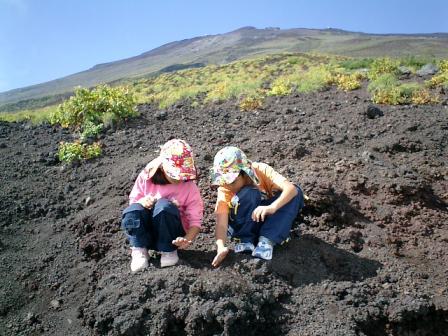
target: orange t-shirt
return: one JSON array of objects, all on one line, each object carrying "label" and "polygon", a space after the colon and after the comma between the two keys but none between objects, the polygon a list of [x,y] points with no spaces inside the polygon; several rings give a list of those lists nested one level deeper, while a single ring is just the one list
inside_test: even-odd
[{"label": "orange t-shirt", "polygon": [[[271,198],[275,192],[283,190],[279,187],[287,179],[277,172],[270,166],[264,163],[258,162],[252,162],[252,167],[258,179],[259,183],[256,185],[259,190],[267,195],[268,198]],[[229,205],[232,198],[235,194],[231,191],[225,187],[222,186],[218,188],[218,195],[216,204],[215,209],[215,214],[229,213]]]}]

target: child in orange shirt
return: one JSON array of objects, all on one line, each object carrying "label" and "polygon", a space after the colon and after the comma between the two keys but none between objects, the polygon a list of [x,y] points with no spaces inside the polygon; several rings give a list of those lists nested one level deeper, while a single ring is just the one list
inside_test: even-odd
[{"label": "child in orange shirt", "polygon": [[274,245],[281,243],[287,239],[293,222],[297,215],[304,205],[304,198],[301,188],[293,184],[267,164],[259,162],[251,162],[238,147],[225,147],[216,154],[211,174],[212,183],[219,186],[218,191],[218,196],[215,209],[216,219],[216,234],[217,254],[212,263],[215,267],[219,265],[229,252],[225,244],[227,234],[239,241],[235,246],[235,252],[250,252],[253,256],[268,260],[272,259]]}]

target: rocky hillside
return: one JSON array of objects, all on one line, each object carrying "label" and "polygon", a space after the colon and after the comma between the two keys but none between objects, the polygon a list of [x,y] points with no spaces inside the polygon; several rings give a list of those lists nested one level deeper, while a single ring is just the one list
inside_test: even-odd
[{"label": "rocky hillside", "polygon": [[[448,335],[448,169],[448,111],[445,93],[441,104],[422,106],[372,106],[364,88],[348,93],[332,89],[315,93],[268,98],[263,108],[253,112],[240,112],[235,101],[194,108],[181,102],[163,111],[152,105],[139,105],[141,116],[102,137],[104,156],[81,165],[64,166],[55,159],[58,142],[71,139],[69,132],[48,126],[32,126],[22,123],[0,123],[0,219],[0,334],[5,335],[326,335]],[[214,256],[213,209],[216,193],[210,186],[207,173],[215,153],[224,145],[239,145],[252,159],[267,162],[291,180],[300,184],[310,199],[294,226],[289,244],[276,247],[273,260],[269,262],[231,253],[221,267],[213,269],[210,264]],[[149,269],[135,275],[129,272],[129,247],[120,228],[120,212],[126,207],[128,194],[138,173],[157,152],[158,146],[173,136],[185,139],[194,147],[201,176],[199,183],[206,209],[202,233],[190,249],[180,253],[181,264],[172,268],[160,269],[158,256],[154,254]]]}]

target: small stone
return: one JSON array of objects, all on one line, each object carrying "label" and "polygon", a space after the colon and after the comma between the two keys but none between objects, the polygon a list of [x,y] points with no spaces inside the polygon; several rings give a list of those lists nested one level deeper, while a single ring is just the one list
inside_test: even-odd
[{"label": "small stone", "polygon": [[60,307],[61,303],[61,301],[57,299],[53,299],[50,303],[51,307],[54,309],[56,309]]},{"label": "small stone", "polygon": [[85,201],[85,205],[87,206],[93,203],[93,200],[90,196],[86,198]]},{"label": "small stone", "polygon": [[361,156],[362,156],[363,160],[367,162],[375,158],[373,154],[372,153],[368,151],[364,151]]},{"label": "small stone", "polygon": [[156,119],[161,120],[165,120],[167,117],[167,112],[165,111],[158,111],[155,115]]},{"label": "small stone", "polygon": [[378,117],[382,117],[384,114],[379,108],[373,105],[369,105],[367,108],[366,113],[367,118],[372,119],[374,119]]}]

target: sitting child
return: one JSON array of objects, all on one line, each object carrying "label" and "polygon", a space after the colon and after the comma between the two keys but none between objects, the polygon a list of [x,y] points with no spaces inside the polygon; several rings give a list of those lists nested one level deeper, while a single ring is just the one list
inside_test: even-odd
[{"label": "sitting child", "polygon": [[123,212],[122,221],[122,227],[126,233],[131,246],[131,271],[135,272],[148,266],[148,249],[156,250],[161,252],[161,267],[173,266],[179,261],[177,249],[186,249],[196,237],[200,231],[203,214],[203,204],[198,187],[194,181],[197,176],[192,151],[189,145],[183,140],[173,139],[164,144],[161,149],[159,157],[150,162],[139,175],[129,196],[130,204]]},{"label": "sitting child", "polygon": [[238,147],[225,147],[216,154],[211,174],[212,183],[219,186],[215,210],[216,218],[216,234],[217,253],[212,263],[214,267],[218,266],[230,251],[225,245],[227,234],[239,241],[235,246],[235,252],[250,252],[252,256],[268,260],[272,259],[274,245],[279,244],[287,239],[293,222],[297,215],[304,205],[303,191],[299,187],[293,184],[267,164],[259,162],[251,162]]}]

